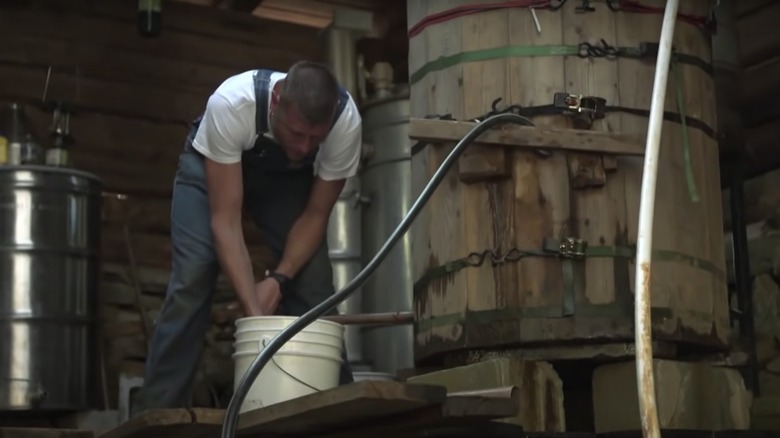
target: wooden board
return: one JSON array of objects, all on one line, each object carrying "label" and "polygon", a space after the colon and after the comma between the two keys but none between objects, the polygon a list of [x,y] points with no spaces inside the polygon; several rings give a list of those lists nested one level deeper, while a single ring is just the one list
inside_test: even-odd
[{"label": "wooden board", "polygon": [[447,369],[409,377],[409,383],[439,385],[445,386],[450,392],[475,391],[507,385],[516,386],[518,390],[519,408],[499,421],[521,426],[524,431],[529,433],[548,432],[546,433],[564,432],[566,428],[563,382],[551,364],[546,362],[507,357],[490,358],[486,357],[467,365],[451,367]]},{"label": "wooden board", "polygon": [[440,406],[446,399],[447,391],[444,387],[431,385],[413,385],[390,381],[361,381],[247,412],[241,415],[239,420],[238,435],[249,436],[256,434],[282,434],[286,435],[315,433],[320,433],[352,426],[357,427],[359,423],[368,424],[387,417],[434,406]]},{"label": "wooden board", "polygon": [[366,427],[359,427],[344,431],[327,434],[322,437],[333,438],[390,437],[404,436],[413,432],[417,435],[422,435],[426,429],[434,429],[440,427],[454,428],[479,424],[492,420],[513,416],[517,411],[519,404],[516,396],[508,399],[473,395],[448,395],[446,399],[442,405],[432,406],[411,412],[387,417],[377,424]]},{"label": "wooden board", "polygon": [[174,409],[156,410],[144,412],[113,429],[105,433],[101,434],[99,438],[144,438],[159,437],[174,438],[179,437],[183,438],[218,437],[224,416],[224,410],[195,408],[193,409]]},{"label": "wooden board", "polygon": [[[461,425],[507,417],[514,414],[519,409],[519,395],[516,387],[495,388],[491,391],[477,391],[448,394],[444,386],[413,384],[384,381],[361,381],[240,414],[236,437],[266,436],[320,436],[337,437],[379,436],[413,430],[417,432],[429,427]],[[101,438],[127,438],[157,436],[176,437],[218,437],[224,420],[224,411],[209,409],[170,409],[145,412],[99,437]]]},{"label": "wooden board", "polygon": [[[626,342],[633,340],[633,287],[635,271],[631,249],[636,244],[643,157],[551,149],[549,158],[520,148],[474,145],[463,156],[481,164],[479,177],[464,184],[462,160],[445,178],[414,225],[414,280],[418,281],[432,269],[492,251],[500,262],[494,266],[489,255],[484,263],[432,278],[415,293],[416,331],[416,357],[420,366],[433,365],[454,350],[524,348],[532,344]],[[482,11],[438,22],[410,38],[411,118],[450,114],[457,120],[472,120],[490,111],[493,101],[500,97],[499,110],[515,104],[521,108],[550,105],[556,92],[602,97],[609,105],[649,111],[655,60],[591,58],[553,55],[515,56],[523,48],[605,42],[617,47],[638,47],[644,41],[657,41],[661,28],[662,14],[615,13],[602,4],[593,4],[595,12],[578,13],[576,3],[568,2],[559,10],[510,8]],[[678,63],[668,83],[665,112],[679,115],[681,102],[686,116],[699,120],[706,129],[688,123],[684,140],[682,124],[668,120],[663,123],[655,213],[652,297],[655,340],[719,348],[725,346],[729,330],[717,140],[707,134],[717,126],[713,78],[700,66]],[[629,112],[608,111],[603,119],[595,120],[588,135],[616,135],[645,139],[649,117]],[[447,143],[427,146],[412,156],[414,193],[419,193],[459,139]],[[676,51],[710,61],[710,38],[696,27],[679,21],[674,40]],[[546,244],[570,238],[587,242],[592,254],[567,266],[569,258],[539,257]],[[407,2],[409,28],[435,13],[475,2],[454,0],[445,2]],[[538,129],[561,130],[578,126],[566,115],[540,115],[531,117]],[[514,47],[513,55],[484,54],[479,60],[432,64],[461,54]],[[680,12],[705,17],[710,3],[699,0],[681,3]],[[515,261],[502,259],[514,251],[536,253]],[[662,0],[647,0],[643,5],[663,7]],[[569,139],[573,150],[582,145]],[[415,73],[430,68],[424,76]]]},{"label": "wooden board", "polygon": [[86,430],[68,429],[33,428],[22,427],[0,427],[0,438],[93,438],[94,434],[90,431]]},{"label": "wooden board", "polygon": [[[552,129],[508,124],[498,129],[492,129],[481,135],[474,144],[510,147],[568,150],[584,152],[605,153],[620,155],[644,156],[644,146],[638,137],[615,133],[566,129]],[[476,122],[426,119],[412,118],[409,123],[409,137],[414,140],[436,143],[458,141],[476,126]]]}]

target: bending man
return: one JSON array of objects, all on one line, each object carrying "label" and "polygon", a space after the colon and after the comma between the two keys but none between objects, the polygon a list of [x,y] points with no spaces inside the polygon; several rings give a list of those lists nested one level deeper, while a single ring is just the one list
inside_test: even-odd
[{"label": "bending man", "polygon": [[[232,283],[245,312],[248,316],[278,314],[300,316],[334,293],[332,269],[328,255],[326,232],[329,216],[347,178],[356,174],[360,156],[362,122],[356,104],[327,68],[319,64],[303,61],[293,65],[287,73],[261,69],[242,73],[225,80],[210,97],[203,115],[194,122],[181,155],[175,179],[171,210],[172,272],[165,301],[155,328],[146,364],[144,386],[133,400],[132,415],[147,409],[188,407],[210,317],[211,305],[220,266]],[[242,231],[242,206],[247,209],[279,260],[276,269],[260,282],[255,278]],[[352,376],[345,355],[341,375],[341,384],[352,382]]]}]

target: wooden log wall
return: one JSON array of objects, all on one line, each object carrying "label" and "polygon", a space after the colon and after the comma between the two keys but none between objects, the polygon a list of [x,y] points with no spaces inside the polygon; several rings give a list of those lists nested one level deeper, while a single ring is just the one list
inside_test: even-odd
[{"label": "wooden log wall", "polygon": [[[172,184],[188,123],[201,112],[211,91],[228,76],[257,67],[285,69],[299,59],[323,60],[316,29],[260,20],[244,14],[176,2],[165,2],[162,35],[158,38],[145,38],[136,33],[136,2],[132,0],[95,1],[26,0],[0,3],[0,101],[25,103],[33,133],[42,142],[47,141],[51,115],[42,111],[40,105],[49,66],[53,68],[48,89],[48,99],[66,99],[78,106],[69,126],[75,142],[71,155],[74,166],[103,177],[107,191],[124,194],[127,200],[106,199],[104,210],[103,280],[100,292],[109,406],[115,407],[119,369],[141,374],[146,353],[146,325],[152,323],[163,301],[170,265],[169,219]],[[232,385],[231,345],[233,317],[225,308],[235,297],[223,281],[214,307],[214,329],[207,335],[203,369],[208,380],[219,386]],[[253,226],[248,226],[247,239],[257,272],[273,261]],[[132,248],[137,268],[130,267],[128,245]],[[127,224],[131,232],[128,241],[123,230]],[[200,404],[209,404],[207,396]],[[139,302],[144,312],[137,311]]]},{"label": "wooden log wall", "polygon": [[[780,18],[780,2],[769,0],[740,0],[734,2],[736,17],[736,27],[739,43],[741,70],[739,112],[742,116],[748,178],[745,190],[745,212],[749,223],[764,220],[780,206],[780,191],[774,183],[780,181],[780,145],[777,140],[780,136],[780,33],[769,31]],[[724,224],[729,231],[732,221],[728,209],[729,195],[728,190],[724,190]]]}]

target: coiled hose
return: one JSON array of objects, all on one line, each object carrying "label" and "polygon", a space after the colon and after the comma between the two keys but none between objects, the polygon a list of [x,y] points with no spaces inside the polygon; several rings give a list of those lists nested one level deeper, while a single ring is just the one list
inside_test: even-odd
[{"label": "coiled hose", "polygon": [[532,121],[520,115],[509,113],[505,113],[492,116],[479,123],[460,140],[438,168],[409,211],[370,262],[342,289],[298,318],[268,342],[246,371],[235,390],[226,410],[221,433],[221,438],[234,438],[241,406],[253,383],[263,368],[280,348],[306,327],[352,295],[374,272],[396,243],[406,232],[449,170],[466,148],[482,134],[495,125],[506,123],[534,126]]}]

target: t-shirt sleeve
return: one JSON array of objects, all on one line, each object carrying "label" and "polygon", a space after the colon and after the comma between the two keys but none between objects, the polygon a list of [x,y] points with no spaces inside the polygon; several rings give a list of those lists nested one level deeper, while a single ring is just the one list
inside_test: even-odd
[{"label": "t-shirt sleeve", "polygon": [[243,150],[243,124],[234,106],[221,95],[215,93],[210,96],[196,135],[193,141],[193,147],[205,156],[216,162],[224,164],[240,163]]},{"label": "t-shirt sleeve", "polygon": [[348,178],[357,174],[360,162],[362,139],[362,120],[354,100],[350,98],[341,116],[320,148],[315,168],[315,174],[324,180],[328,181]]}]

